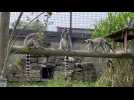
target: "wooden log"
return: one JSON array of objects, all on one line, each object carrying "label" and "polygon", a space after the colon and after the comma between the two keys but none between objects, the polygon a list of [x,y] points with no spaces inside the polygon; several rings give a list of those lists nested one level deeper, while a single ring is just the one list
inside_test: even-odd
[{"label": "wooden log", "polygon": [[34,54],[41,56],[41,57],[46,56],[71,56],[86,57],[95,57],[110,58],[134,58],[134,54],[132,53],[120,53],[116,54],[112,53],[105,53],[89,52],[84,51],[76,50],[78,51],[74,50],[73,50],[69,52],[70,51],[66,51],[55,49],[48,48],[40,49],[42,48],[36,49],[30,49],[29,47],[29,49],[22,47],[14,46],[11,51],[11,53],[22,54],[27,54],[27,53],[35,55]]}]

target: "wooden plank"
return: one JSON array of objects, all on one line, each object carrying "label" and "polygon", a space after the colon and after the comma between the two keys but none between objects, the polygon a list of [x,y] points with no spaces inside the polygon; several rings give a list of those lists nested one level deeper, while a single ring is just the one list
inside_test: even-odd
[{"label": "wooden plank", "polygon": [[[115,39],[116,41],[122,41],[122,37],[121,36],[123,31],[123,35],[125,35],[126,30],[128,33],[131,32],[129,31],[134,32],[134,28],[126,27],[118,31],[114,32],[113,32],[110,34],[104,37],[107,38]],[[130,39],[134,39],[133,35],[134,37],[134,34],[130,34],[132,33],[129,34],[128,35],[128,41]],[[130,38],[129,39],[129,37],[130,37]],[[118,39],[119,40],[117,40],[117,39]]]}]

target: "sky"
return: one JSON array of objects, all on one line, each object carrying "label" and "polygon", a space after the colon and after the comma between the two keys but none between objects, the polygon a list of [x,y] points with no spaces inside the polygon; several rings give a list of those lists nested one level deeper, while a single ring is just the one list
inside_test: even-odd
[{"label": "sky", "polygon": [[[72,27],[75,28],[90,28],[90,29],[94,28],[95,23],[96,24],[107,16],[107,12],[72,12],[72,24],[73,22]],[[53,12],[53,13],[50,19],[49,20],[48,30],[53,31],[57,31],[57,26],[60,27],[69,27],[70,23],[69,25],[70,19],[70,13],[68,12]],[[21,20],[27,21],[27,16],[31,19],[35,17],[36,16],[42,12],[33,12],[35,13],[29,12],[24,12],[24,13]],[[17,18],[20,12],[11,12],[11,14],[10,23],[14,22]],[[44,20],[44,16],[43,15],[39,17],[39,20],[43,21]]]}]

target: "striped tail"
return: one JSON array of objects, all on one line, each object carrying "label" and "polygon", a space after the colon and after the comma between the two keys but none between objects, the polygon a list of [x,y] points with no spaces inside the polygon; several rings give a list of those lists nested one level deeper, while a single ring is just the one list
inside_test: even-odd
[{"label": "striped tail", "polygon": [[29,78],[30,76],[31,65],[31,61],[30,63],[31,59],[31,55],[30,54],[26,54],[26,77]]},{"label": "striped tail", "polygon": [[64,57],[65,67],[64,71],[65,75],[65,80],[69,79],[68,78],[68,73],[69,69],[68,71],[69,67],[69,61],[68,56],[66,56]]}]

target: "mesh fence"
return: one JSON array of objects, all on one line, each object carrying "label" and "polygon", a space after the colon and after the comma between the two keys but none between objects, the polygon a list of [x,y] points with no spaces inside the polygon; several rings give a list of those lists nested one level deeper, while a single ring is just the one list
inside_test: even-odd
[{"label": "mesh fence", "polygon": [[[107,12],[53,12],[52,15],[49,20],[48,29],[46,30],[51,31],[56,31],[56,32],[49,32],[53,34],[49,34],[52,41],[51,42],[52,47],[54,48],[58,48],[59,46],[59,42],[57,42],[58,37],[54,37],[58,34],[55,34],[60,32],[57,32],[57,31],[57,27],[61,27],[70,28],[70,23],[72,26],[72,28],[87,29],[93,29],[95,24],[96,24],[107,16]],[[78,33],[76,36],[76,34],[72,34],[73,39],[73,50],[87,50],[87,46],[81,43],[81,39],[83,41],[85,39],[90,37],[88,33],[89,33],[89,30],[76,30],[78,31],[73,33]],[[21,21],[23,21],[30,22],[34,17],[38,16],[38,15],[43,12],[24,12],[24,14],[21,19]],[[101,67],[99,67],[104,65],[100,65],[100,60],[102,59],[95,59],[88,57],[90,58],[82,58],[82,60],[89,62],[95,63],[95,67],[96,67],[98,74],[101,69]],[[18,17],[20,12],[13,12],[11,13],[10,26],[11,26],[13,22],[15,22],[17,18]],[[42,22],[44,22],[45,18],[44,14],[37,18]],[[13,60],[15,60],[16,57],[15,56]],[[69,15],[72,13],[72,16]],[[70,19],[70,18],[72,18],[71,22]],[[75,40],[79,40],[80,41],[75,41]],[[82,35],[80,34],[79,33],[82,33]],[[15,62],[14,61],[10,61],[13,62]],[[17,43],[19,44],[18,41]]]},{"label": "mesh fence", "polygon": [[[72,28],[79,28],[86,29],[90,29],[94,28],[95,23],[96,24],[107,16],[107,12],[72,12]],[[53,13],[50,19],[49,20],[48,30],[52,31],[56,31],[57,29],[57,27],[70,27],[70,12],[53,12]],[[21,20],[24,21],[28,21],[32,20],[35,16],[39,15],[42,12],[24,12],[23,16]],[[10,21],[11,23],[9,24],[12,24],[17,18],[20,12],[11,12],[11,17]],[[38,19],[43,22],[45,17],[44,15],[41,15]]]}]

